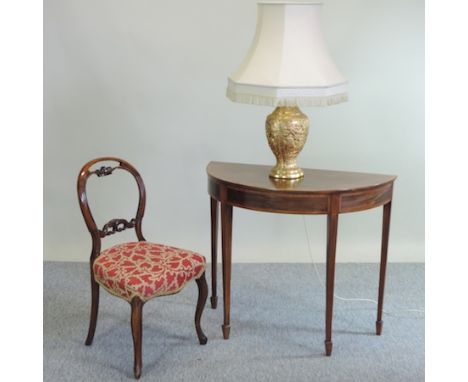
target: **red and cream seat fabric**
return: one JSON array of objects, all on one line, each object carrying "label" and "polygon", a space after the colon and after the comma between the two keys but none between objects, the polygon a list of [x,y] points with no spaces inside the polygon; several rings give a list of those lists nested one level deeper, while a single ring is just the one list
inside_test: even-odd
[{"label": "red and cream seat fabric", "polygon": [[111,293],[126,300],[131,301],[136,296],[145,301],[157,296],[173,294],[181,290],[190,280],[199,278],[204,271],[206,262],[205,257],[195,252],[163,245],[142,241],[140,242],[133,242],[116,245],[105,250],[97,257],[93,264],[95,279],[99,284]]}]

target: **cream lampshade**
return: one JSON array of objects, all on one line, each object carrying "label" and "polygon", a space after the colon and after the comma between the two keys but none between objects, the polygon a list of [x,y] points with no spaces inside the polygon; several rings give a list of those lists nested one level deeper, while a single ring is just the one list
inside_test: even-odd
[{"label": "cream lampshade", "polygon": [[234,102],[273,106],[277,108],[267,118],[266,127],[269,144],[277,159],[277,164],[269,175],[274,178],[287,179],[295,179],[303,176],[303,172],[296,164],[296,157],[304,146],[308,132],[308,118],[299,110],[298,106],[325,106],[347,101],[347,83],[332,60],[327,47],[321,25],[322,2],[300,1],[259,1],[258,6],[257,28],[252,44],[243,62],[228,78],[227,97]]}]

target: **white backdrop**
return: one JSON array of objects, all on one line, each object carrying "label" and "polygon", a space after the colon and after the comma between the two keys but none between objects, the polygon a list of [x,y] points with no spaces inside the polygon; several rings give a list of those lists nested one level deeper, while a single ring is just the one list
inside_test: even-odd
[{"label": "white backdrop", "polygon": [[[245,56],[255,30],[256,0],[155,1],[151,0],[44,0],[44,256],[45,260],[88,261],[91,246],[90,239],[78,207],[75,184],[79,169],[87,161],[98,156],[113,155],[127,159],[139,169],[146,183],[148,198],[143,230],[147,239],[192,249],[209,255],[209,201],[206,189],[205,167],[210,160],[265,164],[274,164],[274,159],[265,139],[264,121],[271,108],[231,103],[225,96],[226,78]],[[324,0],[323,14],[327,40],[336,63],[349,82],[350,102],[332,107],[303,109],[312,124],[308,141],[298,160],[301,167],[396,174],[389,256],[390,261],[424,261],[424,0]],[[237,262],[310,262],[301,216],[278,215],[234,209],[233,260]],[[344,215],[340,219],[337,261],[376,262],[379,258],[381,214],[380,210]],[[99,192],[94,181],[90,186],[92,201],[100,199],[96,217],[101,225],[113,217],[131,218],[136,208],[136,192],[127,177],[118,176],[105,178]],[[315,261],[323,261],[325,257],[325,217],[307,217]],[[119,239],[113,236],[104,246]],[[130,239],[126,232],[120,239]]]}]

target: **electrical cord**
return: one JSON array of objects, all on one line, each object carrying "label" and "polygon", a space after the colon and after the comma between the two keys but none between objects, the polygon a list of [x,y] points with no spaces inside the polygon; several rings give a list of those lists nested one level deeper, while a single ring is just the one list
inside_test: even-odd
[{"label": "electrical cord", "polygon": [[[306,235],[309,256],[312,263],[314,267],[316,275],[323,289],[325,290],[325,285],[319,272],[317,268],[316,262],[314,260],[311,247],[310,238],[306,222],[305,216],[302,215],[303,222]],[[369,302],[373,303],[377,305],[378,303],[376,300],[364,298],[348,298],[342,297],[334,293],[334,297],[339,300],[346,301],[354,301]],[[424,309],[419,309],[401,308],[396,310],[396,312],[414,312],[424,314],[425,313]],[[386,314],[400,317],[404,317],[395,314],[395,312],[389,312],[383,309],[383,313]]]}]

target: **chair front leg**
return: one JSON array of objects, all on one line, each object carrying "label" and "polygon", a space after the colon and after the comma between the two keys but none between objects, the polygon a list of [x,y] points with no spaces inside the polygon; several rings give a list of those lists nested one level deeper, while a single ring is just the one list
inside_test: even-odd
[{"label": "chair front leg", "polygon": [[198,292],[199,292],[197,305],[195,315],[195,325],[198,338],[201,345],[205,345],[207,342],[207,338],[203,332],[201,328],[201,323],[200,325],[201,318],[206,302],[208,294],[208,290],[207,283],[205,277],[205,271],[196,281],[198,288]]},{"label": "chair front leg", "polygon": [[131,301],[131,324],[132,332],[134,347],[134,375],[136,379],[140,379],[142,368],[142,310],[144,302],[138,297],[134,297]]},{"label": "chair front leg", "polygon": [[99,284],[95,281],[92,272],[91,274],[91,291],[92,295],[90,320],[88,334],[85,343],[88,346],[92,344],[95,332],[97,322],[99,302]]}]

